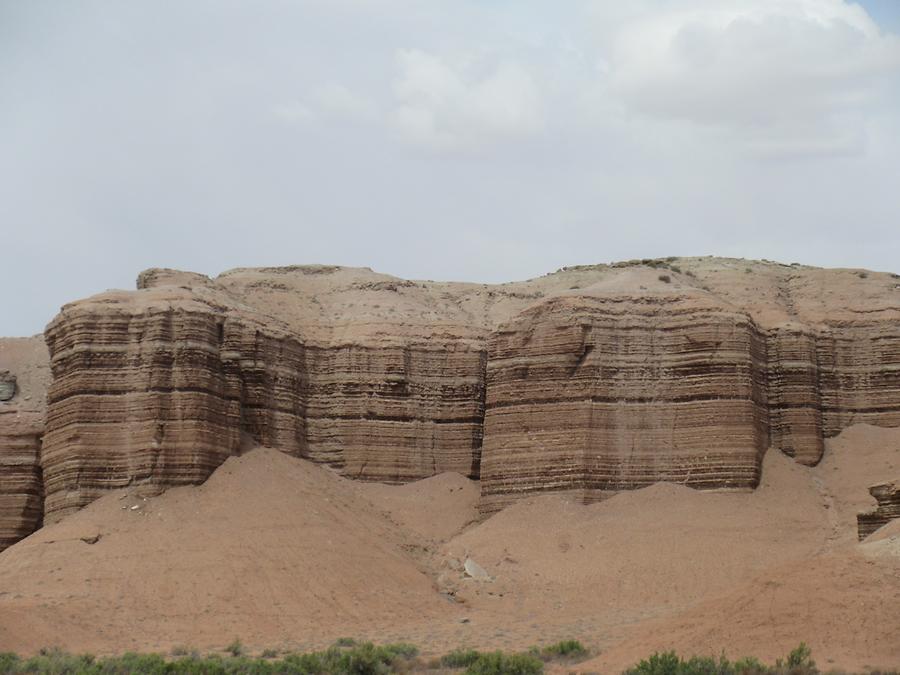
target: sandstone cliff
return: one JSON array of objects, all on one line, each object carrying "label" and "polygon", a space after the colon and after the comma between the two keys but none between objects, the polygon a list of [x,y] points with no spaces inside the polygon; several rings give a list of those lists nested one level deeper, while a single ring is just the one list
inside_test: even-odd
[{"label": "sandstone cliff", "polygon": [[49,359],[43,339],[38,336],[31,338],[0,338],[0,373],[3,373],[4,394],[0,399],[0,551],[36,530],[41,525],[43,512],[43,483],[40,462],[41,438],[43,432],[46,403],[46,393],[49,380]]},{"label": "sandstone cliff", "polygon": [[588,502],[612,492],[666,480],[703,488],[752,488],[758,483],[763,452],[772,444],[805,465],[819,462],[826,439],[854,422],[900,427],[900,281],[895,275],[714,258],[683,258],[567,268],[541,278],[501,285],[408,281],[362,269],[316,266],[231,270],[214,279],[187,272],[154,269],[140,274],[137,291],[113,291],[65,306],[45,331],[53,375],[40,465],[48,523],[81,507],[109,489],[129,485],[154,493],[168,486],[198,482],[250,440],[319,462],[357,479],[399,483],[450,471],[481,479],[483,513],[490,513],[522,495],[574,489]]},{"label": "sandstone cliff", "polygon": [[[598,500],[604,492],[637,488],[663,480],[701,488],[755,487],[759,480],[761,457],[768,446],[765,341],[750,317],[702,289],[678,287],[640,273],[634,279],[603,281],[575,294],[551,298],[528,309],[493,334],[489,344],[487,409],[482,467],[483,511],[493,511],[526,492],[562,489],[580,489],[586,502]],[[645,288],[639,296],[628,290],[636,285]]]}]

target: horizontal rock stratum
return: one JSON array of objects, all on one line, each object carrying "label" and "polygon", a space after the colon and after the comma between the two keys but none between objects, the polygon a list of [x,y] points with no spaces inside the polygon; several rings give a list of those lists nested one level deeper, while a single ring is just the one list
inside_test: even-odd
[{"label": "horizontal rock stratum", "polygon": [[231,270],[213,279],[189,272],[155,269],[141,273],[136,291],[112,291],[67,305],[44,331],[53,369],[40,462],[45,521],[54,522],[114,488],[133,485],[155,493],[169,486],[201,482],[220,464],[252,441],[325,464],[354,479],[400,483],[451,471],[481,480],[481,512],[487,515],[521,497],[547,491],[576,490],[589,503],[611,492],[668,481],[709,489],[748,489],[757,486],[763,454],[771,445],[809,466],[821,460],[824,439],[855,423],[900,427],[900,277],[891,274],[717,258],[671,258],[568,268],[528,281],[495,285],[404,280],[358,268],[307,266]]}]

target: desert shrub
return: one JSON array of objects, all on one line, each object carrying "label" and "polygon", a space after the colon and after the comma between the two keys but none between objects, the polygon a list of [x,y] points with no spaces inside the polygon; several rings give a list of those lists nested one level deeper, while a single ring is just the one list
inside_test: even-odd
[{"label": "desert shrub", "polygon": [[481,654],[465,671],[467,675],[535,675],[543,672],[543,662],[538,658],[529,654],[506,654],[499,651]]},{"label": "desert shrub", "polygon": [[641,661],[635,666],[625,672],[625,675],[678,675],[680,667],[682,663],[680,658],[673,652],[661,653],[653,653],[649,658]]},{"label": "desert shrub", "polygon": [[761,662],[756,657],[745,657],[734,662],[734,672],[740,675],[765,675],[771,670]]},{"label": "desert shrub", "polygon": [[352,646],[344,648],[335,645],[322,652],[287,656],[277,665],[278,669],[273,672],[308,674],[326,673],[338,675],[379,675],[397,671],[407,661],[416,656],[418,650],[415,646],[402,643],[377,646],[369,642],[361,643],[353,641]]},{"label": "desert shrub", "polygon": [[864,279],[868,278],[868,273],[863,271],[859,271],[861,272],[857,272],[857,276],[862,279]]},{"label": "desert shrub", "polygon": [[15,672],[16,668],[20,661],[19,657],[15,653],[2,652],[0,655],[0,673]]},{"label": "desert shrub", "polygon": [[326,672],[322,653],[308,653],[306,654],[291,654],[286,656],[280,663],[281,668],[273,672],[281,673],[293,673],[314,675]]},{"label": "desert shrub", "polygon": [[383,650],[395,659],[410,659],[418,655],[419,651],[416,646],[408,643],[392,643],[379,648]]},{"label": "desert shrub", "polygon": [[565,640],[545,647],[540,650],[541,656],[548,659],[557,658],[579,658],[587,655],[587,650],[578,640]]},{"label": "desert shrub", "polygon": [[659,280],[667,284],[671,282],[671,278],[670,276],[665,274],[662,274],[658,276]]},{"label": "desert shrub", "polygon": [[19,663],[13,672],[28,673],[46,673],[52,675],[59,675],[71,673],[88,673],[96,658],[90,654],[78,655],[73,655],[56,648],[42,648],[37,655]]},{"label": "desert shrub", "polygon": [[790,652],[786,658],[786,664],[779,659],[775,667],[780,668],[786,667],[793,673],[816,673],[815,663],[811,657],[811,650],[803,641],[795,649]]},{"label": "desert shrub", "polygon": [[352,647],[356,645],[358,641],[353,638],[349,637],[341,637],[334,641],[334,645],[340,647]]},{"label": "desert shrub", "polygon": [[682,659],[674,652],[656,653],[625,672],[625,675],[818,675],[819,672],[811,658],[811,651],[804,642],[791,651],[785,660],[779,659],[774,667],[766,666],[757,659],[752,657],[740,659],[732,663],[723,655],[717,660],[710,657],[693,657],[687,660]]},{"label": "desert shrub", "polygon": [[261,654],[261,658],[266,659],[272,659],[278,657],[278,651],[274,649],[265,649]]},{"label": "desert shrub", "polygon": [[440,665],[446,668],[468,668],[483,655],[475,650],[465,650],[459,649],[451,652],[440,658]]},{"label": "desert shrub", "polygon": [[121,656],[108,658],[96,662],[96,669],[88,672],[102,673],[104,675],[129,675],[133,673],[139,673],[143,675],[163,675],[171,671],[170,666],[161,655],[153,654],[147,654],[127,653]]},{"label": "desert shrub", "polygon": [[243,655],[245,650],[243,645],[239,639],[235,638],[225,649],[226,652],[230,653],[233,657],[237,657]]}]

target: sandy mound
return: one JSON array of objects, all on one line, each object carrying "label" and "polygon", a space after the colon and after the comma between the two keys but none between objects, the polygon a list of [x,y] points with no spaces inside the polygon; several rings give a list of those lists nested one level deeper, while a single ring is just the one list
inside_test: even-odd
[{"label": "sandy mound", "polygon": [[227,461],[203,486],[173,489],[160,497],[144,501],[122,491],[110,494],[61,523],[41,530],[0,555],[0,650],[27,650],[53,644],[75,650],[164,649],[174,644],[221,648],[233,636],[258,645],[327,643],[352,626],[358,635],[369,629],[452,616],[455,607],[440,596],[406,551],[415,544],[357,493],[356,486],[322,468],[272,450],[260,449]]},{"label": "sandy mound", "polygon": [[465,602],[526,622],[561,621],[573,631],[584,616],[617,627],[651,616],[667,614],[697,602],[775,564],[808,557],[820,550],[829,532],[819,493],[808,477],[807,470],[775,451],[766,458],[765,483],[756,493],[705,493],[670,484],[659,484],[640,490],[620,494],[603,502],[585,506],[561,496],[544,496],[519,502],[448,543],[444,553],[452,560],[475,559],[496,580],[481,585],[450,574],[443,578]]},{"label": "sandy mound", "polygon": [[579,672],[617,672],[656,651],[673,649],[683,654],[718,655],[724,651],[731,659],[751,654],[770,662],[785,655],[803,640],[812,648],[814,658],[823,669],[838,668],[855,671],[881,667],[895,668],[900,660],[900,557],[881,557],[876,560],[861,556],[850,547],[843,551],[797,562],[759,576],[751,582],[724,596],[704,603],[672,619],[653,622],[641,627],[629,639],[605,652],[598,658],[578,666]]},{"label": "sandy mound", "polygon": [[478,483],[459,474],[448,472],[422,480],[398,486],[370,483],[356,484],[358,493],[376,505],[397,525],[425,539],[438,542],[448,539],[476,520],[480,491]]},{"label": "sandy mound", "polygon": [[864,424],[850,427],[837,436],[826,441],[826,451],[822,461],[815,469],[813,474],[826,493],[834,510],[834,516],[841,532],[840,543],[856,542],[856,517],[858,513],[874,509],[878,504],[869,492],[869,487],[900,476],[900,428],[882,428]]},{"label": "sandy mound", "polygon": [[[764,569],[743,585],[739,575],[731,580],[738,588],[712,598],[691,609],[635,628],[625,639],[598,658],[579,667],[585,671],[615,672],[658,650],[674,649],[684,654],[719,654],[723,649],[731,657],[754,655],[770,660],[781,657],[803,640],[810,645],[821,666],[854,670],[869,667],[896,667],[900,660],[900,546],[900,520],[886,525],[861,544],[856,543],[856,513],[876,506],[867,487],[900,473],[900,430],[858,424],[826,442],[826,457],[812,470],[794,466],[790,473],[801,474],[797,483],[817,492],[821,501],[819,509],[802,506],[796,515],[817,513],[826,523],[818,556],[797,556],[794,561],[778,567],[778,562],[795,558],[779,546],[762,549],[772,552],[772,569]],[[780,510],[791,500],[788,473],[777,453],[769,452],[764,469],[764,485],[752,498],[760,497],[760,508]],[[684,567],[674,563],[670,572],[676,579]],[[764,523],[758,523],[753,532],[772,532]],[[809,532],[798,527],[797,536],[809,536]]]},{"label": "sandy mound", "polygon": [[[58,524],[44,529],[0,554],[0,650],[26,651],[49,645],[100,652],[167,649],[177,644],[220,649],[236,636],[252,647],[319,647],[343,635],[383,641],[410,640],[432,654],[459,647],[520,649],[576,637],[602,655],[584,669],[611,673],[659,649],[779,658],[803,639],[823,666],[853,668],[900,665],[900,525],[891,524],[857,545],[855,513],[872,505],[866,488],[885,474],[900,474],[899,431],[857,426],[829,442],[825,461],[815,468],[802,467],[775,450],[766,455],[761,488],[747,493],[701,492],[670,484],[658,484],[585,506],[560,493],[521,501],[481,523],[474,522],[478,485],[454,473],[400,486],[354,483],[321,467],[263,448],[226,462],[202,487],[175,489],[145,502],[134,491],[113,493]],[[484,568],[491,579],[477,581],[464,572],[467,558]]]}]

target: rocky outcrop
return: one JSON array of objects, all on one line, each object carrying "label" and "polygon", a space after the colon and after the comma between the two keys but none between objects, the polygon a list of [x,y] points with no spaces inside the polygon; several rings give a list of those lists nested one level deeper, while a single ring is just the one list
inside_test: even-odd
[{"label": "rocky outcrop", "polygon": [[861,513],[857,516],[858,534],[860,542],[881,527],[892,520],[900,518],[900,481],[892,481],[870,487],[869,492],[877,502],[877,508],[870,512]]},{"label": "rocky outcrop", "polygon": [[7,370],[2,370],[0,373],[0,402],[5,402],[11,400],[16,395],[17,387],[16,377]]},{"label": "rocky outcrop", "polygon": [[39,414],[0,409],[0,551],[35,531],[41,525],[43,510],[43,489],[40,465],[40,440],[43,429],[43,419]]},{"label": "rocky outcrop", "polygon": [[806,327],[789,325],[771,331],[767,338],[767,381],[769,418],[772,444],[801,463],[814,465],[821,459],[824,448],[819,353],[817,347],[817,334]]},{"label": "rocky outcrop", "polygon": [[702,291],[670,289],[660,282],[637,297],[616,289],[594,288],[591,296],[556,297],[528,310],[494,333],[489,346],[487,404],[482,470],[482,512],[494,512],[522,494],[551,490],[578,490],[584,502],[596,501],[608,492],[641,487],[663,480],[701,488],[754,488],[759,480],[761,458],[768,444],[765,390],[765,340],[751,319]]},{"label": "rocky outcrop", "polygon": [[46,330],[53,374],[43,456],[46,519],[50,523],[87,504],[108,489],[132,485],[152,494],[169,486],[201,482],[227,457],[240,452],[242,438],[325,463],[354,478],[403,483],[447,471],[477,476],[481,436],[484,354],[478,344],[448,328],[443,335],[426,336],[423,330],[374,330],[365,325],[351,337],[345,332],[332,341],[314,330],[296,330],[201,277],[160,270],[142,274],[139,293],[114,292],[67,306]]},{"label": "rocky outcrop", "polygon": [[104,491],[133,484],[154,492],[171,485],[201,482],[238,447],[240,430],[239,385],[222,367],[223,325],[216,313],[200,303],[185,302],[176,307],[180,293],[173,291],[170,303],[161,299],[134,312],[118,310],[110,303],[87,303],[63,312],[46,330],[53,374],[42,460],[46,493],[45,516],[49,523],[97,498]]},{"label": "rocky outcrop", "polygon": [[41,525],[43,512],[43,483],[40,463],[41,439],[44,429],[46,389],[49,380],[48,355],[42,336],[31,338],[0,338],[0,551],[35,531]]},{"label": "rocky outcrop", "polygon": [[320,265],[231,270],[214,279],[190,272],[156,269],[140,273],[137,291],[107,293],[66,306],[46,329],[53,375],[40,468],[48,523],[88,503],[108,489],[130,485],[149,492],[201,480],[250,440],[315,460],[357,479],[398,483],[451,471],[481,479],[485,514],[523,495],[570,489],[589,502],[615,491],[667,480],[707,489],[751,489],[759,479],[761,455],[770,444],[808,465],[819,462],[826,438],[857,422],[900,427],[900,284],[891,275],[720,259],[689,258],[567,268],[538,279],[499,285],[407,281],[365,270]]}]

